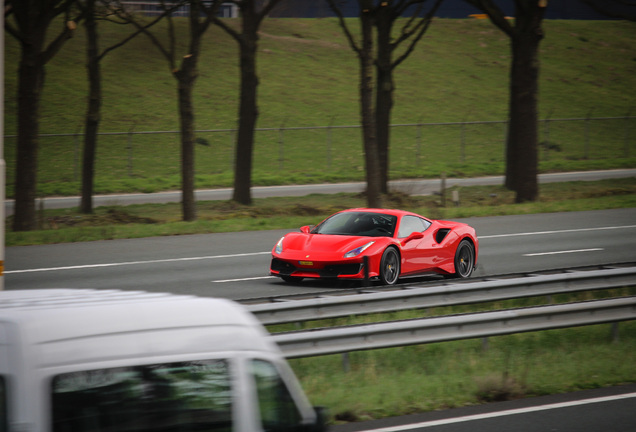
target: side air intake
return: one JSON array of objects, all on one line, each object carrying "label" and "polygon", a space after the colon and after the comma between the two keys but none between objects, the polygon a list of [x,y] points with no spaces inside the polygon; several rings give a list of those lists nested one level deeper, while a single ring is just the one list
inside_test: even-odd
[{"label": "side air intake", "polygon": [[435,239],[437,243],[441,243],[450,231],[450,229],[446,228],[442,228],[437,231],[435,235]]}]

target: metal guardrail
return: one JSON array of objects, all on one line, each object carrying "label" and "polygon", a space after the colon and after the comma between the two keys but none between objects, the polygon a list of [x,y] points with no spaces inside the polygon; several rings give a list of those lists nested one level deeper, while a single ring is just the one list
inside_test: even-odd
[{"label": "metal guardrail", "polygon": [[383,348],[484,337],[496,336],[516,333],[622,321],[636,319],[636,297],[622,298],[490,312],[363,325],[274,334],[272,336],[287,358],[297,358],[349,352],[353,351]]},{"label": "metal guardrail", "polygon": [[511,279],[507,278],[450,284],[439,286],[413,287],[398,291],[389,291],[350,295],[343,295],[270,303],[254,304],[246,306],[261,322],[268,325],[339,317],[355,315],[423,308],[496,301],[517,298],[545,296],[582,291],[617,288],[636,284],[636,267],[632,267],[577,271],[562,274],[542,275],[532,275]]}]

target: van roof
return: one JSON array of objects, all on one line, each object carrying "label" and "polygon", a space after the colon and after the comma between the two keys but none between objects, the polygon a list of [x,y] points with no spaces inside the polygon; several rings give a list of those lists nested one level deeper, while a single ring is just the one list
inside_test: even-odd
[{"label": "van roof", "polygon": [[280,352],[257,319],[242,306],[231,300],[139,291],[76,289],[42,289],[30,290],[0,291],[0,327],[5,326],[5,332],[0,331],[0,349],[4,346],[23,347],[23,357],[33,362],[34,367],[51,367],[79,363],[89,363],[125,359],[198,354],[203,356],[225,351],[261,351]]}]

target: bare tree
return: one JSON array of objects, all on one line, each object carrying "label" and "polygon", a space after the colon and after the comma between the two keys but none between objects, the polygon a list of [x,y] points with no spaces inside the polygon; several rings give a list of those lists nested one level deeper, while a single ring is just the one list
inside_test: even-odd
[{"label": "bare tree", "polygon": [[85,117],[85,122],[80,209],[82,213],[89,214],[93,212],[93,199],[95,164],[95,158],[97,147],[97,137],[101,115],[102,90],[101,83],[101,60],[110,52],[124,45],[135,37],[161,20],[167,14],[173,10],[168,9],[147,24],[142,26],[117,43],[112,45],[100,52],[98,40],[98,21],[103,20],[113,21],[119,24],[130,24],[129,17],[123,10],[123,6],[119,0],[85,0],[77,3],[84,13],[85,19],[84,23],[87,37],[87,69],[89,85],[89,91],[87,109]]},{"label": "bare tree", "polygon": [[[194,193],[194,147],[195,143],[194,124],[194,112],[192,97],[195,82],[198,76],[197,66],[201,51],[201,43],[203,35],[211,23],[221,4],[221,1],[189,0],[189,39],[187,53],[181,57],[180,63],[177,59],[177,41],[173,19],[170,13],[166,14],[168,25],[168,42],[166,46],[151,32],[143,28],[141,24],[128,13],[126,18],[146,34],[167,60],[173,76],[177,80],[178,92],[178,106],[180,122],[182,190],[182,212],[184,221],[196,221],[196,205]],[[161,0],[160,4],[164,12],[169,12],[176,2],[168,2]]]},{"label": "bare tree", "polygon": [[363,140],[363,146],[365,157],[367,192],[367,203],[369,207],[378,208],[382,207],[382,201],[380,179],[380,169],[375,120],[375,111],[373,107],[373,20],[373,0],[358,0],[360,11],[360,24],[361,34],[358,42],[347,25],[340,7],[335,0],[326,0],[334,12],[338,16],[340,25],[344,32],[351,47],[357,55],[359,61],[360,77],[359,89],[360,93],[360,105]]},{"label": "bare tree", "polygon": [[[361,66],[360,97],[362,118],[369,205],[379,203],[382,194],[388,193],[390,130],[391,113],[393,106],[393,96],[395,89],[393,72],[413,51],[418,41],[422,38],[429,26],[434,15],[443,0],[436,0],[430,10],[424,13],[425,0],[394,0],[388,1],[358,0],[360,21],[362,32],[362,44],[357,43],[347,26],[337,0],[326,0],[331,8],[335,12],[353,50],[357,53]],[[398,34],[394,34],[394,27],[398,19],[406,15],[411,16],[403,19]],[[376,29],[375,39],[376,43],[375,48],[373,42],[373,28]],[[403,43],[406,47],[398,54],[398,49]],[[375,87],[375,106],[373,102],[373,91]],[[375,78],[372,69],[375,65]]]},{"label": "bare tree", "polygon": [[544,36],[542,24],[548,0],[515,0],[515,17],[513,21],[507,19],[502,10],[491,0],[465,0],[487,14],[493,24],[505,33],[511,40],[512,61],[510,73],[509,116],[509,124],[506,148],[506,187],[516,193],[516,202],[533,201],[538,198],[538,107],[538,88],[539,64],[538,51],[539,45]]},{"label": "bare tree", "polygon": [[225,20],[215,17],[213,21],[235,39],[239,46],[240,58],[240,85],[239,120],[235,157],[233,201],[247,205],[251,204],[251,184],[254,137],[255,128],[258,116],[257,93],[259,83],[256,66],[257,51],[259,38],[258,33],[262,21],[281,0],[234,0],[230,2],[238,6],[241,16],[241,27],[237,30],[230,26]]},{"label": "bare tree", "polygon": [[[5,0],[5,30],[20,43],[21,53],[18,70],[18,131],[15,194],[15,208],[13,226],[14,231],[25,231],[37,229],[37,222],[35,204],[37,185],[39,118],[42,91],[45,79],[45,65],[59,52],[65,41],[72,37],[81,15],[73,16],[71,6],[75,0]],[[52,40],[47,39],[47,32],[52,24],[60,15],[64,16],[63,26]]]},{"label": "bare tree", "polygon": [[[393,77],[393,72],[413,51],[417,43],[422,38],[429,26],[433,17],[443,0],[436,0],[431,8],[424,14],[424,6],[426,0],[395,0],[391,1],[382,1],[373,9],[374,21],[376,29],[377,53],[375,58],[376,78],[376,94],[375,111],[377,134],[378,153],[380,168],[380,187],[382,193],[388,193],[388,183],[391,110],[393,106],[393,96],[395,89]],[[393,28],[397,20],[410,9],[411,16],[404,20],[397,36],[393,36]],[[394,59],[395,54],[399,46],[404,43],[408,46]]]}]

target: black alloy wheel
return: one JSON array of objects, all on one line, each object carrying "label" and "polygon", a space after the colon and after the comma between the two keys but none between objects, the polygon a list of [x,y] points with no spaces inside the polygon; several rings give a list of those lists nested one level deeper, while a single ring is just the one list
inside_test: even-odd
[{"label": "black alloy wheel", "polygon": [[388,247],[384,252],[381,260],[380,267],[380,279],[383,285],[392,285],[396,283],[398,279],[400,272],[400,258],[398,253],[396,249],[392,247]]},{"label": "black alloy wheel", "polygon": [[473,272],[475,265],[475,253],[474,248],[471,242],[467,240],[462,240],[459,245],[456,251],[454,265],[455,263],[455,277],[460,278],[468,278]]}]

